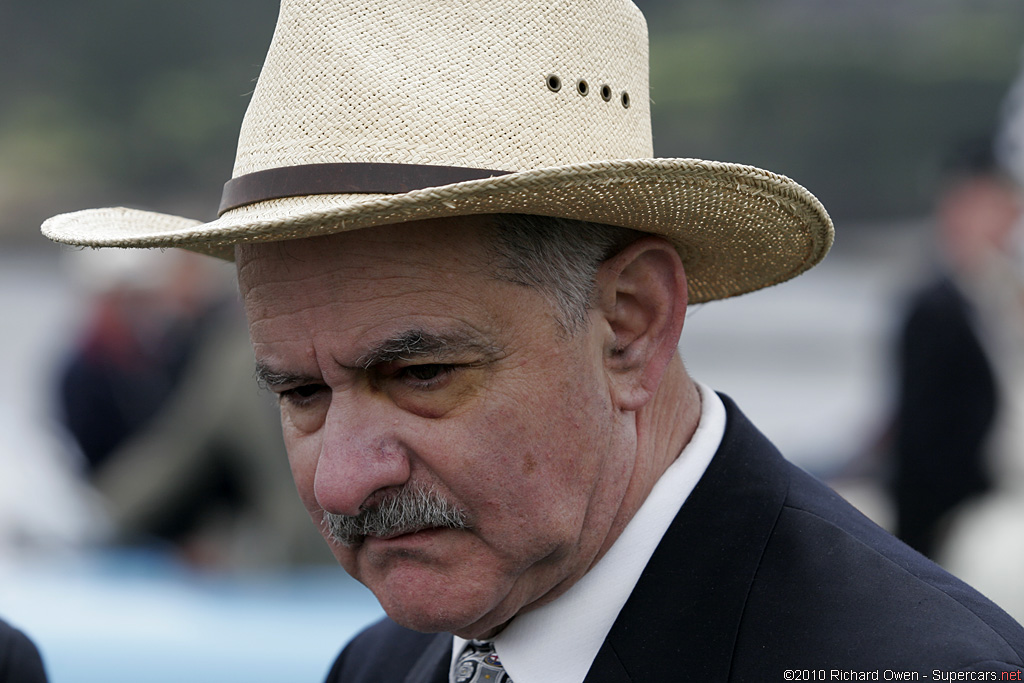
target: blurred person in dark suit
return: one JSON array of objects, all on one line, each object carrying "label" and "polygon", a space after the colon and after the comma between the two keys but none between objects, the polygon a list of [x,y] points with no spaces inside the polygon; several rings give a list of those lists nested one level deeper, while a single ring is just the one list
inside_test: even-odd
[{"label": "blurred person in dark suit", "polygon": [[[989,487],[983,494],[967,500],[950,515],[948,533],[937,555],[941,563],[957,575],[971,582],[1017,619],[1024,619],[1024,506],[1024,223],[1018,218],[1013,230],[993,228],[994,239],[991,254],[970,280],[969,297],[976,312],[975,320],[995,378],[997,409],[985,446],[984,465],[989,478]],[[1008,169],[1016,184],[1018,203],[1024,181],[1024,76],[1024,70],[1005,101],[996,150],[1002,168]]]},{"label": "blurred person in dark suit", "polygon": [[910,299],[898,346],[898,398],[893,430],[894,472],[892,487],[897,516],[896,535],[923,553],[933,557],[942,545],[949,520],[948,515],[965,501],[988,490],[992,484],[989,457],[1000,416],[1005,410],[1000,368],[995,363],[995,327],[1020,317],[1003,293],[1020,287],[1012,259],[1014,230],[1022,209],[1016,184],[998,164],[990,139],[967,142],[955,149],[947,160],[935,217],[939,272]]}]

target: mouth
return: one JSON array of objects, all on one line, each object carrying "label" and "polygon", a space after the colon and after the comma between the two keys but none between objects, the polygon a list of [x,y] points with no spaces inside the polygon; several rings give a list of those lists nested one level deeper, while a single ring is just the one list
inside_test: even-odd
[{"label": "mouth", "polygon": [[404,531],[400,530],[383,535],[368,535],[361,538],[359,546],[365,549],[372,549],[380,550],[389,549],[393,551],[418,549],[423,550],[437,542],[441,536],[454,529],[438,526],[433,527],[425,527]]},{"label": "mouth", "polygon": [[434,526],[429,527],[420,527],[411,529],[397,530],[384,535],[369,535],[364,537],[364,541],[371,539],[382,541],[391,541],[402,538],[426,535],[444,530],[444,527]]}]

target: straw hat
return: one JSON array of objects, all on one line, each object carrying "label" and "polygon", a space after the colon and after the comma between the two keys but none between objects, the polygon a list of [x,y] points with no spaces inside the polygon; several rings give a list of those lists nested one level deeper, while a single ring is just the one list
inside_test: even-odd
[{"label": "straw hat", "polygon": [[125,208],[94,209],[56,216],[43,223],[43,234],[62,243],[98,247],[182,247],[230,259],[238,242],[284,240],[428,218],[487,213],[520,213],[556,216],[622,226],[665,236],[677,246],[688,272],[691,302],[723,298],[787,280],[820,261],[832,243],[832,224],[823,207],[807,190],[785,177],[747,166],[692,159],[653,159],[650,125],[646,24],[639,10],[628,0],[352,0],[283,0],[273,41],[242,126],[232,179],[226,185],[219,219],[209,222]]}]

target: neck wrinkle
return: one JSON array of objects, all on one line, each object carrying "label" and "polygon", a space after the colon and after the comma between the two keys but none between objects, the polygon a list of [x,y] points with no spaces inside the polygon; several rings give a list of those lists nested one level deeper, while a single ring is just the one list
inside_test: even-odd
[{"label": "neck wrinkle", "polygon": [[595,564],[614,542],[642,505],[659,479],[691,440],[699,424],[702,407],[699,389],[684,368],[681,358],[677,355],[670,363],[656,393],[650,402],[635,414],[636,456],[630,483],[623,497],[620,509],[624,512],[617,520],[602,549],[594,559]]}]

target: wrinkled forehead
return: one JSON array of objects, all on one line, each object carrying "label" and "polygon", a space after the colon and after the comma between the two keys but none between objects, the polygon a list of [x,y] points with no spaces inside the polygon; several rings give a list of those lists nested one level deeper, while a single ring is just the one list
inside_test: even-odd
[{"label": "wrinkled forehead", "polygon": [[508,297],[507,288],[493,277],[484,231],[475,221],[445,221],[390,226],[287,241],[239,245],[236,258],[240,291],[253,338],[261,336],[253,326],[286,326],[294,331],[319,329],[329,325],[351,327],[386,324],[398,317],[460,317],[475,320],[485,318]]},{"label": "wrinkled forehead", "polygon": [[236,262],[239,282],[243,296],[254,287],[284,279],[341,277],[355,275],[360,277],[393,276],[402,272],[433,271],[442,276],[453,277],[481,272],[489,261],[486,246],[494,229],[491,221],[484,217],[473,216],[406,223],[285,241],[244,243],[236,246]]}]

